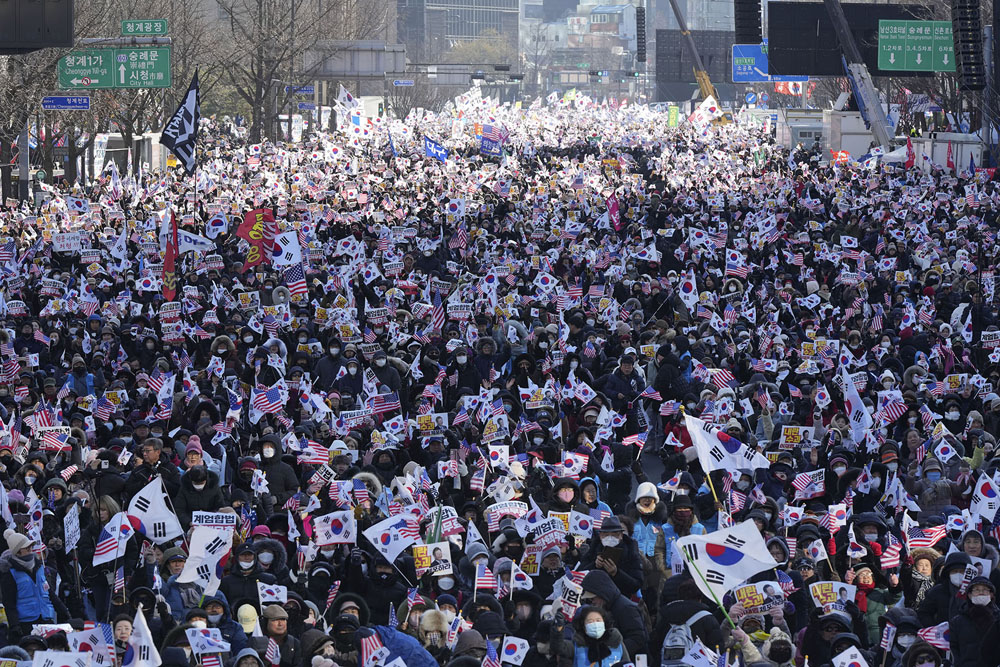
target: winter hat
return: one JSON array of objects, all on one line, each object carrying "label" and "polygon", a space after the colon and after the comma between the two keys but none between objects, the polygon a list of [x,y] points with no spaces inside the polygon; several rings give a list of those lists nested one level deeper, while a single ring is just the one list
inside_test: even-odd
[{"label": "winter hat", "polygon": [[195,452],[203,454],[203,448],[200,441],[200,437],[196,435],[191,435],[188,440],[187,444],[184,451],[185,455],[192,452]]},{"label": "winter hat", "polygon": [[637,488],[635,498],[636,503],[641,499],[646,498],[652,498],[655,500],[659,499],[658,493],[655,485],[651,482],[642,482]]},{"label": "winter hat", "polygon": [[22,549],[31,547],[32,543],[31,539],[25,535],[18,533],[14,530],[8,528],[4,533],[4,538],[7,542],[10,551],[15,554]]}]

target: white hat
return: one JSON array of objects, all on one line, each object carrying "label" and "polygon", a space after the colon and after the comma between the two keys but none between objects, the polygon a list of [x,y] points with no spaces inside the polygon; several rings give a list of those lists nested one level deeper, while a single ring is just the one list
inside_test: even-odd
[{"label": "white hat", "polygon": [[655,485],[651,482],[643,482],[638,487],[636,491],[635,500],[636,502],[641,499],[646,498],[653,498],[654,500],[658,500],[659,496]]},{"label": "white hat", "polygon": [[18,533],[12,529],[8,529],[4,531],[4,538],[7,542],[9,548],[12,553],[15,554],[22,549],[32,547],[32,540],[25,535]]}]

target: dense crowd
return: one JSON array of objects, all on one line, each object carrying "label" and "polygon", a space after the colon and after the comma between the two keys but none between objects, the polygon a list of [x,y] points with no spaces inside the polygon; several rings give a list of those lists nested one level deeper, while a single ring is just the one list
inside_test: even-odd
[{"label": "dense crowd", "polygon": [[7,548],[0,557],[0,658],[60,666],[83,656],[101,667],[225,667],[710,665],[938,667],[1000,665],[997,436],[1000,431],[1000,333],[994,274],[998,194],[990,170],[908,169],[874,154],[858,161],[775,145],[771,126],[743,113],[727,124],[706,106],[673,128],[666,112],[578,95],[521,105],[498,104],[473,89],[437,114],[416,110],[403,119],[348,118],[345,132],[309,135],[300,144],[248,144],[244,130],[225,119],[203,120],[197,174],[109,168],[94,184],[48,187],[35,210],[9,203],[1,213],[0,505]]}]

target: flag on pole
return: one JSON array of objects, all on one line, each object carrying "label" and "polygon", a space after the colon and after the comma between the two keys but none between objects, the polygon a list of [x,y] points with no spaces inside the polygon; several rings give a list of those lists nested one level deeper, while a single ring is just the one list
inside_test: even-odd
[{"label": "flag on pole", "polygon": [[134,620],[132,633],[129,639],[129,644],[122,660],[122,667],[159,667],[161,661],[143,612],[141,604],[137,610]]},{"label": "flag on pole", "polygon": [[200,119],[200,94],[198,78],[198,71],[196,70],[188,90],[174,114],[161,133],[160,143],[170,149],[184,167],[186,174],[191,175],[195,172],[196,162],[195,151]]},{"label": "flag on pole", "polygon": [[721,601],[724,595],[733,588],[759,572],[776,567],[777,563],[768,551],[761,535],[752,520],[747,520],[731,528],[724,529],[705,535],[690,535],[677,540],[677,545],[689,567],[693,568],[694,579],[700,590],[709,598]]}]

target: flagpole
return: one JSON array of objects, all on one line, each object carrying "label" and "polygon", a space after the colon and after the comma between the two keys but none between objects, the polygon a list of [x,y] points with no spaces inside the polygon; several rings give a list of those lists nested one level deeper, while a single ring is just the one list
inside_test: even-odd
[{"label": "flagpole", "polygon": [[713,600],[723,613],[733,629],[737,627],[717,597],[713,589],[708,584],[703,574],[684,549],[682,548],[677,550],[680,551],[691,567],[693,569],[709,591]]}]

